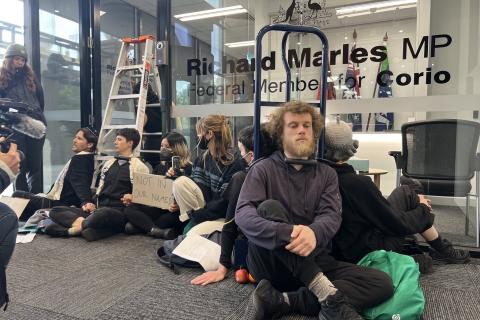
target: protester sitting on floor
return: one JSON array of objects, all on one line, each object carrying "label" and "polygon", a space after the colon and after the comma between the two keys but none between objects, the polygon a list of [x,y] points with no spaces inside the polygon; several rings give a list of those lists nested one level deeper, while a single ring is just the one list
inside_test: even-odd
[{"label": "protester sitting on floor", "polygon": [[[386,200],[369,177],[358,175],[350,164],[345,163],[355,153],[358,146],[358,141],[352,139],[352,131],[350,125],[338,119],[334,122],[329,124],[326,129],[326,150],[325,157],[335,163],[330,166],[335,169],[338,175],[340,192],[342,197],[343,219],[341,227],[334,239],[334,256],[338,259],[355,263],[368,253],[379,249],[390,250],[402,253],[409,253],[404,251],[405,237],[409,235],[420,234],[432,247],[430,254],[433,258],[451,263],[464,263],[470,260],[468,251],[454,249],[449,241],[441,237],[433,225],[434,219],[430,201],[422,194],[421,183],[397,187]],[[431,266],[431,259],[421,255],[413,255],[419,264],[422,272],[428,272]]]},{"label": "protester sitting on floor", "polygon": [[[168,210],[144,205],[134,204],[125,208],[125,214],[129,222],[126,225],[125,230],[127,234],[144,233],[155,238],[173,239],[181,233],[187,223],[179,221],[179,213],[178,206],[174,201]],[[192,165],[186,139],[182,134],[175,132],[170,132],[165,135],[161,142],[160,157],[161,162],[156,166],[153,173],[170,177],[186,176],[190,176],[192,171]],[[173,155],[179,157],[180,163],[180,170],[176,173],[172,167],[172,159]]]},{"label": "protester sitting on floor", "polygon": [[119,129],[114,143],[118,156],[106,162],[103,167],[100,174],[100,181],[95,195],[96,201],[96,205],[91,204],[90,206],[82,208],[66,207],[53,207],[50,212],[50,217],[55,224],[47,226],[45,233],[55,236],[72,236],[81,235],[88,240],[92,241],[107,237],[115,233],[124,232],[125,226],[127,220],[124,211],[125,207],[131,203],[132,197],[132,192],[133,172],[148,173],[148,168],[142,161],[132,155],[133,150],[136,148],[140,140],[140,136],[137,130],[131,128]]},{"label": "protester sitting on floor", "polygon": [[[313,107],[303,102],[296,101],[287,103],[275,111],[268,125],[270,133],[281,150],[275,152],[270,157],[251,166],[240,193],[235,218],[238,225],[249,241],[247,264],[249,271],[259,283],[252,295],[255,319],[272,319],[292,311],[310,315],[318,315],[320,319],[363,319],[357,312],[363,308],[375,306],[393,295],[392,282],[388,275],[380,271],[336,260],[328,254],[331,241],[341,224],[341,204],[336,173],[328,165],[315,161],[305,164],[305,160],[313,159],[315,142],[319,138],[323,125],[322,117]],[[289,163],[289,159],[303,160],[303,165]]]},{"label": "protester sitting on floor", "polygon": [[211,115],[197,120],[196,129],[199,138],[198,149],[206,150],[194,161],[191,177],[182,176],[175,180],[173,186],[173,194],[180,210],[180,221],[192,220],[190,225],[195,225],[205,221],[217,220],[225,217],[228,204],[228,201],[221,196],[226,189],[233,174],[244,169],[244,165],[241,158],[233,153],[232,140],[229,121],[224,116],[218,115]]},{"label": "protester sitting on floor", "polygon": [[[226,277],[228,270],[232,265],[231,257],[235,241],[239,234],[238,228],[234,218],[238,198],[249,167],[254,161],[253,147],[254,133],[253,126],[247,126],[240,131],[238,135],[238,146],[242,158],[245,163],[246,167],[245,171],[240,171],[234,174],[224,195],[228,200],[228,206],[226,216],[226,222],[222,228],[221,237],[221,246],[220,265],[217,270],[206,272],[192,280],[191,283],[197,285],[205,285],[221,281]],[[262,125],[261,134],[261,138],[262,144],[260,158],[259,160],[270,155],[274,150],[274,143],[264,127]]]},{"label": "protester sitting on floor", "polygon": [[87,207],[92,206],[92,195],[90,187],[91,187],[94,168],[94,152],[96,148],[97,140],[97,136],[90,128],[86,127],[78,130],[73,140],[72,150],[75,154],[66,164],[60,173],[50,191],[46,194],[37,194],[37,195],[22,191],[15,191],[12,196],[15,197],[25,198],[30,200],[19,219],[26,221],[34,214],[36,210],[46,208],[51,208],[55,206],[64,206]]}]

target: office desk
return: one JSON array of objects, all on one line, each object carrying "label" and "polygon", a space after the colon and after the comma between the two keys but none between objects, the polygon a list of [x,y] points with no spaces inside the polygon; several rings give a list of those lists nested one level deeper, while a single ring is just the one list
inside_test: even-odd
[{"label": "office desk", "polygon": [[380,189],[380,176],[389,172],[387,171],[382,169],[370,168],[368,172],[359,172],[360,175],[366,175],[373,176],[374,182],[376,186]]}]

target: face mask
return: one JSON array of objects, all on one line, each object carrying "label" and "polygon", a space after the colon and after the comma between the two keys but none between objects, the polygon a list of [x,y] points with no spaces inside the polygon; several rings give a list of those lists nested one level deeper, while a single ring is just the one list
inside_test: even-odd
[{"label": "face mask", "polygon": [[165,148],[161,148],[160,151],[159,156],[160,154],[160,160],[163,161],[171,161],[172,155],[173,157],[173,152],[170,150]]},{"label": "face mask", "polygon": [[203,149],[204,150],[208,149],[208,145],[210,141],[211,140],[207,140],[205,136],[202,136],[199,141],[197,146],[198,146],[199,149]]}]

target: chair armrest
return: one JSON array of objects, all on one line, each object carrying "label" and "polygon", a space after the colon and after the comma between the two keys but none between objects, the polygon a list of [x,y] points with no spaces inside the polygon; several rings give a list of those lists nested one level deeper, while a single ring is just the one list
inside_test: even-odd
[{"label": "chair armrest", "polygon": [[398,169],[402,169],[404,168],[405,160],[403,156],[401,151],[389,151],[388,154],[394,158],[396,164],[396,168]]}]

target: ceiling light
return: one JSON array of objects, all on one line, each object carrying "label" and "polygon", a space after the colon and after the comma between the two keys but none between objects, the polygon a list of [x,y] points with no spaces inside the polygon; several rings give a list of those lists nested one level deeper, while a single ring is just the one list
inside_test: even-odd
[{"label": "ceiling light", "polygon": [[227,7],[200,11],[182,14],[177,15],[173,16],[181,21],[189,21],[209,18],[214,17],[225,16],[243,13],[245,13],[248,11],[240,5],[235,6]]},{"label": "ceiling light", "polygon": [[377,12],[382,12],[391,11],[399,9],[404,9],[416,7],[417,0],[393,0],[389,1],[382,1],[378,2],[355,5],[348,6],[342,7],[336,9],[336,15],[340,18],[351,17],[369,14]]},{"label": "ceiling light", "polygon": [[100,16],[104,16],[102,15],[106,14],[106,12],[101,10],[100,11]]},{"label": "ceiling light", "polygon": [[59,13],[60,11],[56,9],[54,11],[55,13]]},{"label": "ceiling light", "polygon": [[225,43],[225,47],[226,46],[230,48],[243,47],[250,46],[254,46],[255,44],[255,40],[248,40],[250,41],[245,41],[229,43]]}]

